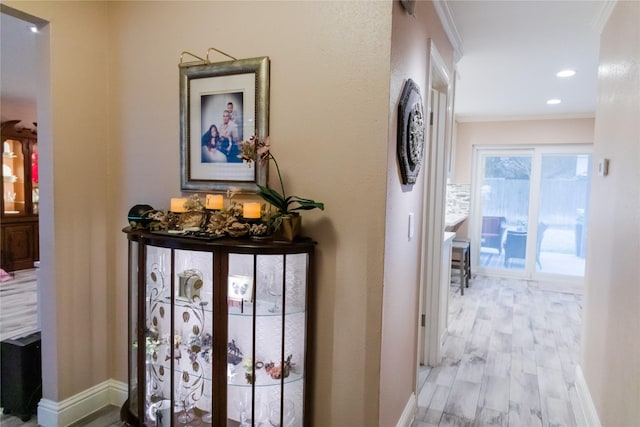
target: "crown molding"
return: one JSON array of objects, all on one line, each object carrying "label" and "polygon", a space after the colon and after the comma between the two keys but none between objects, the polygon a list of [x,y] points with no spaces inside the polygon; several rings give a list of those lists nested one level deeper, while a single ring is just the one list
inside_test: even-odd
[{"label": "crown molding", "polygon": [[453,15],[449,6],[447,0],[434,0],[433,4],[445,32],[454,50],[454,63],[458,62],[463,57],[463,41],[458,31]]},{"label": "crown molding", "polygon": [[530,121],[553,120],[585,119],[591,119],[595,118],[595,113],[567,113],[565,114],[557,114],[525,115],[514,116],[508,115],[482,115],[472,116],[458,115],[454,118],[457,123],[484,122],[496,122],[519,121]]},{"label": "crown molding", "polygon": [[591,22],[591,27],[599,34],[601,34],[618,0],[605,0],[607,1],[602,1]]}]

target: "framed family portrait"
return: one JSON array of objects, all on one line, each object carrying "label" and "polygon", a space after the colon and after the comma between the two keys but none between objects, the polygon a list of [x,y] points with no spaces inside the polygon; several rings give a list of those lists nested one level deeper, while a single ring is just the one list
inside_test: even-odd
[{"label": "framed family portrait", "polygon": [[180,128],[181,191],[225,191],[230,189],[245,193],[258,192],[258,184],[266,186],[268,161],[262,165],[257,162],[247,161],[240,158],[240,142],[248,139],[255,134],[262,138],[268,136],[269,104],[269,57],[261,57],[213,63],[180,63]]}]

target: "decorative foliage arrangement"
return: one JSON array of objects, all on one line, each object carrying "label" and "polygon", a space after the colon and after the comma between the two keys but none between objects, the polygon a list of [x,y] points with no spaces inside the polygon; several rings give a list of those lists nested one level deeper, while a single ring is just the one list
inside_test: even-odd
[{"label": "decorative foliage arrangement", "polygon": [[[280,192],[268,187],[259,185],[258,195],[276,210],[261,205],[260,218],[252,219],[244,218],[244,206],[233,200],[235,192],[227,189],[228,207],[215,210],[206,209],[205,205],[198,194],[191,195],[184,204],[185,212],[175,212],[150,209],[133,218],[129,216],[130,226],[134,229],[148,229],[152,231],[164,231],[174,234],[181,234],[204,238],[217,238],[225,236],[236,238],[247,236],[259,238],[269,236],[279,229],[284,222],[291,218],[297,218],[299,228],[299,211],[317,209],[324,210],[324,204],[311,199],[295,196],[287,196],[278,162],[270,150],[270,137],[260,140],[255,134],[248,140],[239,142],[241,151],[238,157],[246,161],[265,163],[272,160],[276,167],[280,188]],[[286,237],[285,240],[293,240],[295,235]]]},{"label": "decorative foliage arrangement", "polygon": [[[254,236],[263,236],[267,234],[268,225],[263,223],[249,223],[243,217],[243,208],[241,204],[231,200],[228,208],[219,210],[207,210],[198,194],[193,194],[184,205],[186,212],[177,213],[168,211],[156,210],[149,210],[142,215],[147,221],[130,221],[130,226],[134,229],[148,229],[152,231],[167,231],[176,234],[193,235],[199,237],[206,237],[217,238],[227,236],[236,238],[249,235]],[[228,191],[226,196],[230,199],[234,196],[234,192]]]}]

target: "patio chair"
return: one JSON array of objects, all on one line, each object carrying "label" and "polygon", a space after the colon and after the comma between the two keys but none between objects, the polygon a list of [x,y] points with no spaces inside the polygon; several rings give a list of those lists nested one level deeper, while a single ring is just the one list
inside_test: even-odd
[{"label": "patio chair", "polygon": [[506,218],[501,216],[483,216],[481,236],[481,246],[496,249],[500,255],[502,252],[503,247],[502,242],[506,226]]},{"label": "patio chair", "polygon": [[520,259],[525,259],[526,251],[527,232],[522,232],[509,230],[507,232],[504,247],[505,254],[504,259],[504,266],[507,267],[509,260],[513,258]]},{"label": "patio chair", "polygon": [[542,268],[540,260],[540,255],[541,243],[545,232],[548,227],[548,225],[542,222],[541,221],[538,225],[537,237],[536,256],[536,263],[539,267],[541,271]]}]

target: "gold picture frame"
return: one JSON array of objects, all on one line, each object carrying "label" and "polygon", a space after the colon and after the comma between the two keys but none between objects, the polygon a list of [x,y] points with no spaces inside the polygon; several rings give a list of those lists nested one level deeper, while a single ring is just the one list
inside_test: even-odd
[{"label": "gold picture frame", "polygon": [[255,133],[261,138],[268,136],[269,126],[269,57],[259,57],[212,63],[206,61],[179,64],[180,78],[180,135],[181,191],[225,191],[230,189],[243,193],[254,193],[259,190],[258,185],[267,186],[268,162],[248,162],[238,157],[240,141],[247,140]]}]

